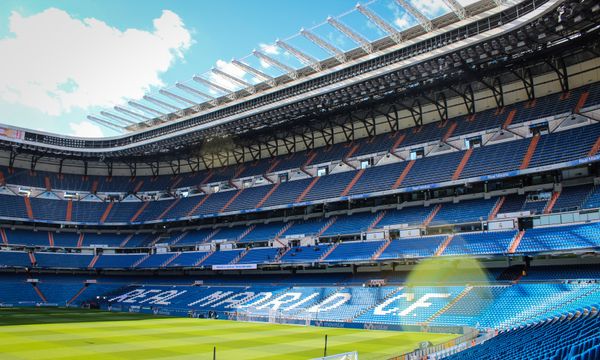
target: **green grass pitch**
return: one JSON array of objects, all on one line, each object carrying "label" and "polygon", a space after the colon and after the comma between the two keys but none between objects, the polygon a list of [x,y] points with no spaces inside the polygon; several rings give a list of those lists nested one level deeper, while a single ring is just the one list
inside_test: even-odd
[{"label": "green grass pitch", "polygon": [[329,337],[328,355],[358,350],[360,360],[383,359],[412,350],[417,347],[419,342],[427,340],[435,344],[444,342],[458,336],[450,334],[433,334],[385,331],[375,331],[249,323],[231,321],[149,316],[148,315],[48,308],[16,309],[0,309],[0,360],[23,359],[83,359],[87,360],[98,359],[106,360],[119,359],[212,359],[213,346],[217,346],[217,360],[274,359],[305,360],[322,356],[325,333]]}]

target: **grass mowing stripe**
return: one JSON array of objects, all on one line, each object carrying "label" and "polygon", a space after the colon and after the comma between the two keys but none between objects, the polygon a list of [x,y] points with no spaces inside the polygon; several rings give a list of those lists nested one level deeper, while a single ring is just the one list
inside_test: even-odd
[{"label": "grass mowing stripe", "polygon": [[323,337],[328,333],[330,354],[357,350],[361,360],[378,360],[416,348],[419,342],[426,340],[436,343],[447,341],[457,335],[357,330],[333,328],[323,328],[181,318],[155,317],[141,314],[109,313],[93,311],[50,309],[3,309],[0,312],[0,336],[0,359],[69,360],[74,359],[96,360],[129,359],[212,359],[212,347],[217,345],[218,359],[253,360],[300,359],[304,360],[322,355]]}]

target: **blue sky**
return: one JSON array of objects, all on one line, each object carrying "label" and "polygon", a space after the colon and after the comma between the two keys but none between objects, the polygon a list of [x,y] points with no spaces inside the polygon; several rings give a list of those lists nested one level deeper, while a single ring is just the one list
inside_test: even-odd
[{"label": "blue sky", "polygon": [[[200,1],[114,1],[43,1],[3,0],[0,4],[0,72],[0,123],[71,135],[86,136],[115,135],[112,130],[100,127],[86,120],[87,115],[94,114],[130,99],[139,99],[145,93],[172,86],[175,82],[188,80],[195,74],[203,74],[216,65],[228,72],[227,61],[243,58],[256,48],[298,68],[302,63],[280,49],[269,46],[278,38],[286,39],[298,33],[300,27],[313,28],[314,33],[330,41],[345,51],[357,46],[330,27],[323,24],[327,16],[347,14],[340,19],[372,41],[385,35],[354,10],[355,0],[303,0],[293,1],[271,0],[249,1],[238,0]],[[401,30],[417,23],[409,16],[391,0],[379,0],[366,5]],[[438,0],[410,0],[431,17],[447,12],[448,8]],[[287,42],[322,60],[329,55],[297,35]],[[259,60],[250,56],[246,61],[255,67],[262,67]],[[257,82],[245,74],[237,74],[249,82]],[[275,74],[274,69],[263,64],[265,72]]]}]

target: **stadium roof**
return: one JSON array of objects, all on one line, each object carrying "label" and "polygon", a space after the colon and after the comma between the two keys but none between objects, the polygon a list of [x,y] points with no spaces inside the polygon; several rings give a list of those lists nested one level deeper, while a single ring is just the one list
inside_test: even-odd
[{"label": "stadium roof", "polygon": [[[284,85],[289,82],[341,64],[365,57],[389,47],[407,41],[405,34],[409,34],[417,29],[428,32],[466,18],[492,6],[519,2],[514,0],[446,0],[430,3],[417,0],[372,0],[365,3],[359,3],[352,9],[338,16],[328,18],[315,26],[300,29],[298,33],[253,50],[250,54],[226,63],[220,63],[210,70],[144,96],[140,99],[129,100],[124,103],[88,116],[88,119],[104,127],[121,132],[128,132],[148,128],[184,117],[184,109],[192,109],[197,112],[217,107],[264,90]],[[331,39],[332,30],[339,38]]]}]

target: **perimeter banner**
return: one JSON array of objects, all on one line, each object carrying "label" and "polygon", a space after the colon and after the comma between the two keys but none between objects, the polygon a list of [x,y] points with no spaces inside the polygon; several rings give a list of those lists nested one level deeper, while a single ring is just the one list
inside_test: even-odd
[{"label": "perimeter banner", "polygon": [[0,137],[4,137],[14,139],[20,139],[20,140],[24,139],[25,132],[21,130],[17,130],[8,128],[0,127]]},{"label": "perimeter banner", "polygon": [[228,265],[212,265],[212,270],[248,270],[257,269],[257,264],[232,264]]}]

